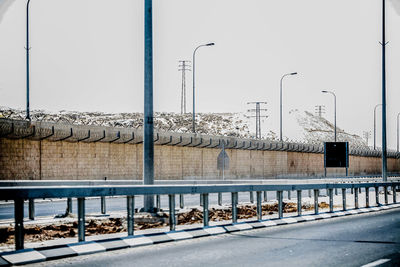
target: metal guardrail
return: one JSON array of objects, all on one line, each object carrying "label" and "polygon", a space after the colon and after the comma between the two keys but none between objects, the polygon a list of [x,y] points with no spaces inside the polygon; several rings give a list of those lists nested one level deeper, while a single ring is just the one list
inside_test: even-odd
[{"label": "metal guardrail", "polygon": [[[375,188],[376,196],[376,203],[379,203],[379,188],[384,187],[385,204],[388,204],[388,187],[391,187],[394,192],[400,186],[400,182],[368,182],[364,183],[330,183],[286,184],[247,184],[203,185],[172,185],[132,186],[123,185],[117,186],[56,186],[0,187],[0,200],[14,200],[15,232],[15,249],[19,250],[24,248],[24,228],[23,224],[24,212],[24,199],[33,200],[37,198],[77,198],[78,202],[78,242],[85,241],[85,197],[92,197],[119,196],[127,196],[127,213],[128,235],[134,235],[134,197],[141,195],[169,195],[169,220],[170,230],[174,232],[176,223],[175,212],[175,195],[192,194],[200,194],[203,210],[203,224],[205,228],[209,225],[208,210],[208,195],[214,193],[220,194],[225,193],[231,193],[232,209],[232,222],[236,224],[238,215],[237,210],[239,192],[256,192],[256,201],[257,219],[262,221],[262,201],[261,196],[262,192],[273,191],[277,191],[278,209],[278,214],[279,218],[283,218],[283,191],[297,191],[297,208],[299,217],[302,213],[302,190],[314,190],[314,210],[315,214],[319,214],[318,205],[319,190],[324,189],[328,191],[330,212],[333,212],[333,190],[342,189],[343,210],[346,210],[346,189],[350,189],[354,190],[355,202],[355,208],[359,208],[358,193],[360,188],[365,188],[366,192],[366,207],[369,207],[369,188]],[[393,202],[396,203],[396,194],[393,194]]]}]

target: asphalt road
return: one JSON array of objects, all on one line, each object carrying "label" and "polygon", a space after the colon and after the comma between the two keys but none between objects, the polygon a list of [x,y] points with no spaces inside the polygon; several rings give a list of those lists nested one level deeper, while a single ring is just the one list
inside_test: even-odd
[{"label": "asphalt road", "polygon": [[399,266],[400,238],[400,209],[333,219],[263,229],[240,232],[211,237],[127,249],[52,261],[38,264],[40,266],[360,266],[383,259],[391,260],[380,266]]}]

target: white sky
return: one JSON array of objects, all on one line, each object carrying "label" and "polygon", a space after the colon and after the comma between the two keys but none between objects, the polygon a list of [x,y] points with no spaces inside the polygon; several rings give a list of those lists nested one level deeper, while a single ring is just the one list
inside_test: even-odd
[{"label": "white sky", "polygon": [[[197,112],[243,112],[249,108],[245,103],[249,101],[267,101],[268,118],[263,126],[266,130],[279,131],[279,80],[284,73],[298,71],[299,75],[286,78],[284,84],[284,113],[294,108],[313,111],[315,105],[326,105],[326,118],[333,121],[333,99],[331,95],[321,94],[320,90],[334,90],[337,96],[337,122],[339,127],[360,135],[365,131],[373,131],[373,107],[381,101],[381,47],[378,42],[381,38],[381,1],[376,0],[154,0],[154,110],[180,112],[181,74],[178,70],[178,60],[191,60],[193,49],[202,43],[215,42],[217,46],[200,48],[197,53],[196,64]],[[31,109],[121,112],[143,111],[143,27],[144,0],[31,0]],[[0,106],[25,108],[25,0],[15,0],[0,20]],[[400,68],[400,17],[389,4],[387,10],[387,38],[390,43],[387,48],[388,141],[389,147],[396,148],[396,116],[400,109],[397,101],[400,97],[400,76],[397,72]],[[192,106],[191,77],[189,72],[187,80],[187,105],[189,112]],[[377,127],[381,126],[380,108]],[[376,142],[380,145],[380,127]]]}]

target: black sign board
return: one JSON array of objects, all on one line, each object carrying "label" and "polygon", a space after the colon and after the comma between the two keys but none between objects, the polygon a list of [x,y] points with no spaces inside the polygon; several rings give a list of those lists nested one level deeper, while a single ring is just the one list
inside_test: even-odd
[{"label": "black sign board", "polygon": [[325,168],[334,167],[339,167],[348,168],[349,166],[348,161],[349,163],[348,146],[348,142],[325,142],[324,145],[324,164]]}]

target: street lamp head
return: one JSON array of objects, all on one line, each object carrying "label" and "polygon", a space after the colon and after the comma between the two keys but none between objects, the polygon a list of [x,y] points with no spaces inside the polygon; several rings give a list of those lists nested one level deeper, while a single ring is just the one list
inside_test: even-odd
[{"label": "street lamp head", "polygon": [[206,46],[214,46],[216,44],[214,43],[210,43],[206,44]]},{"label": "street lamp head", "polygon": [[296,72],[292,72],[294,73],[290,73],[290,75],[297,75],[299,73]]},{"label": "street lamp head", "polygon": [[324,90],[320,91],[323,93],[328,93],[328,91]]}]

